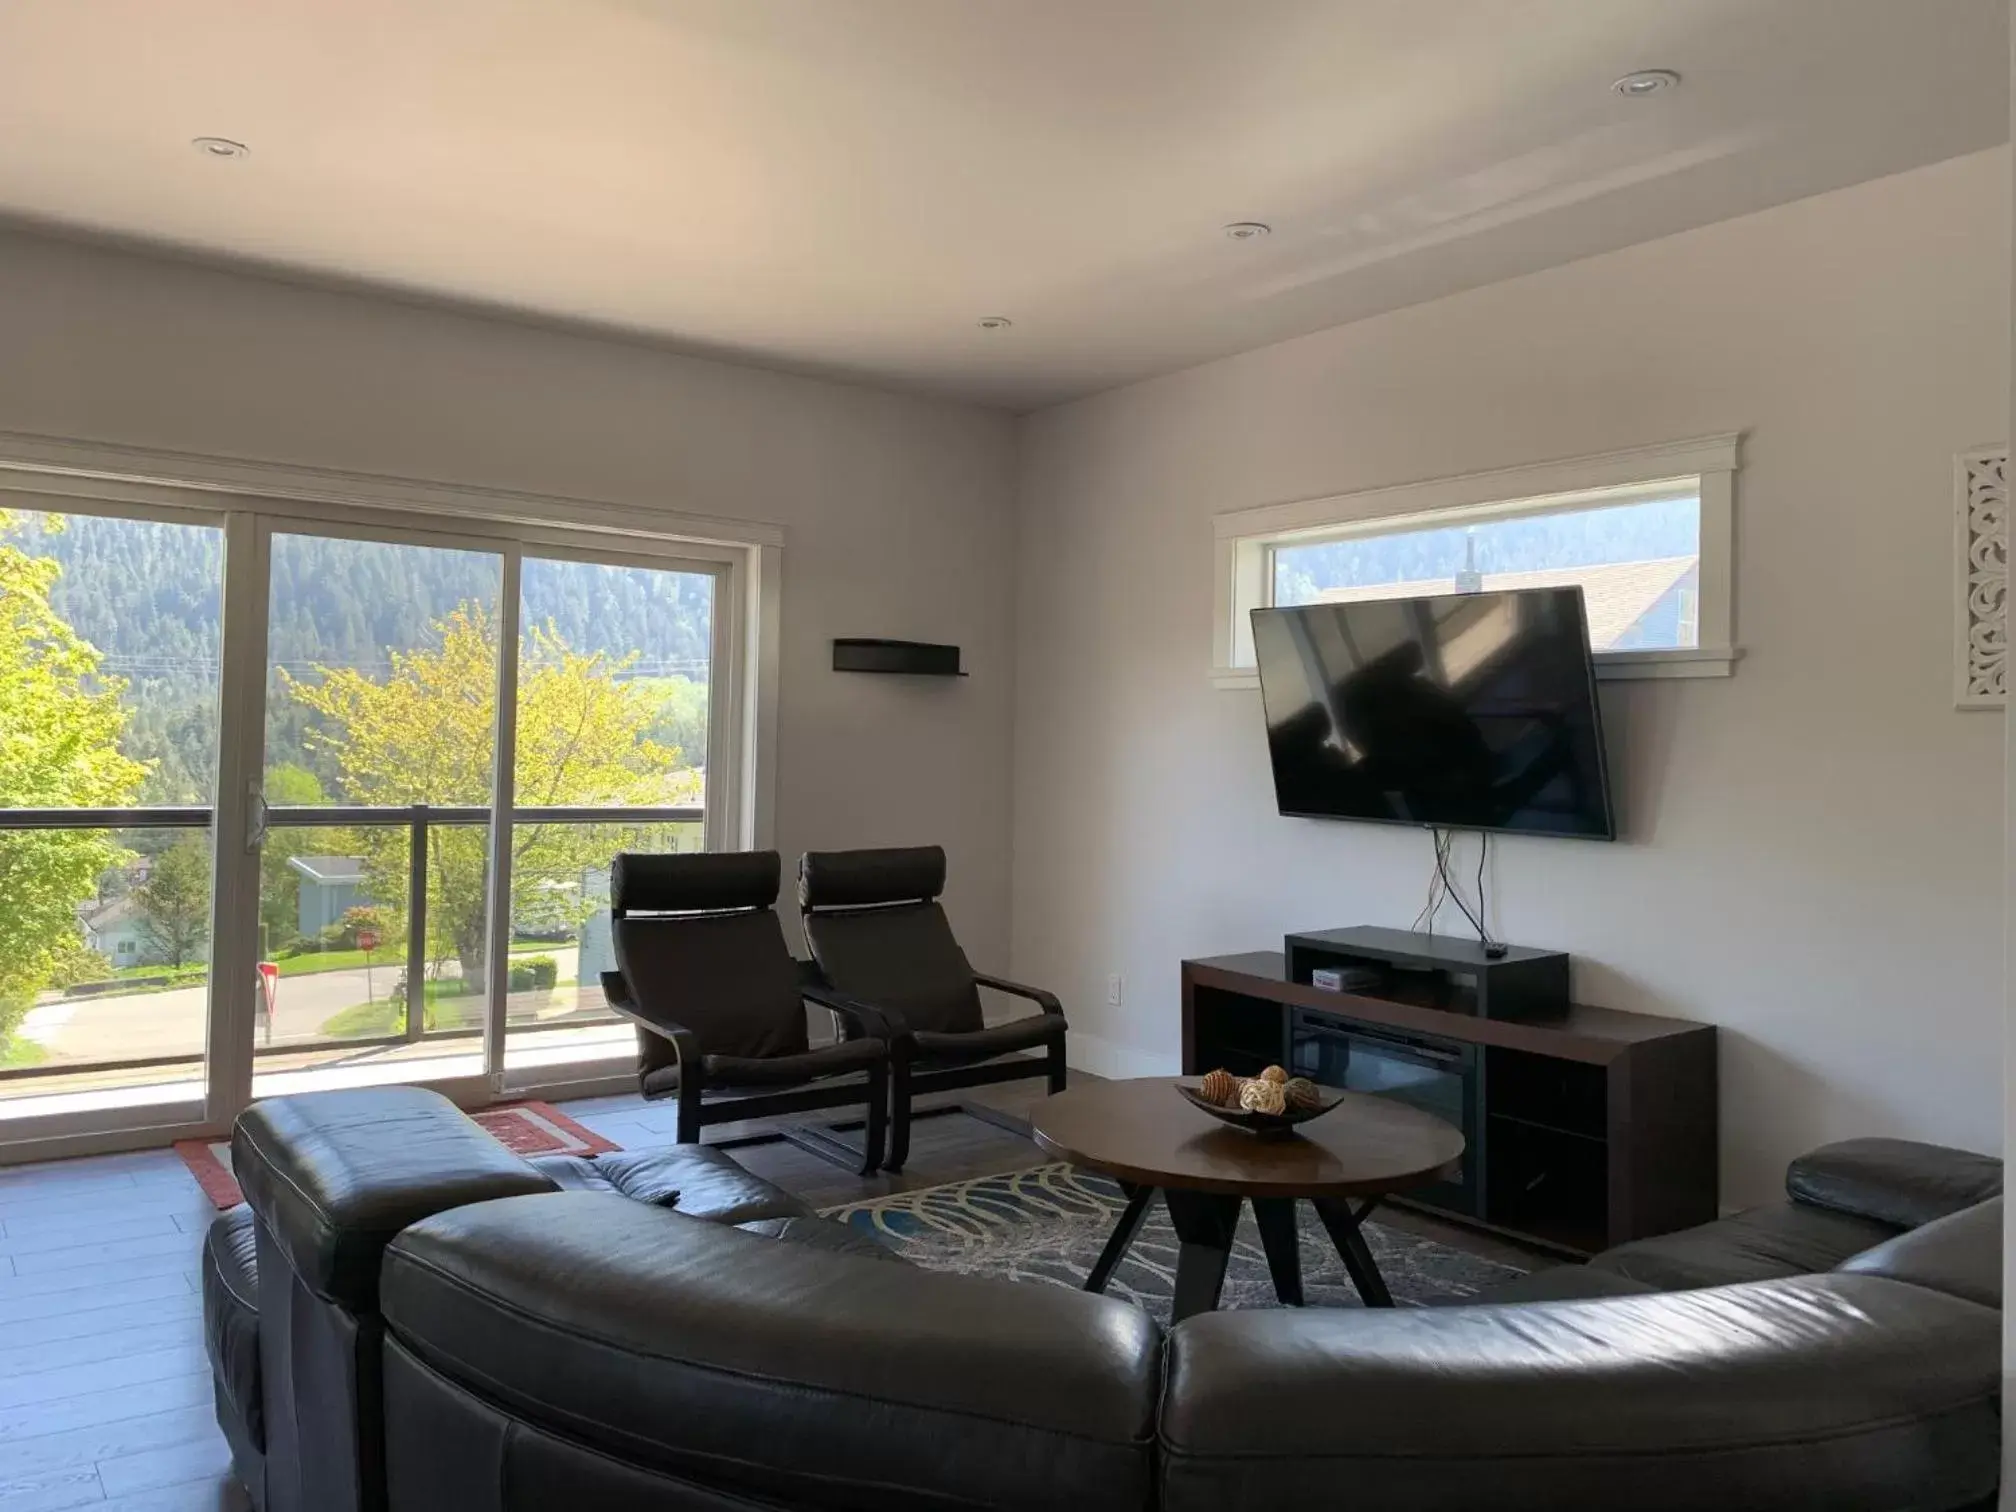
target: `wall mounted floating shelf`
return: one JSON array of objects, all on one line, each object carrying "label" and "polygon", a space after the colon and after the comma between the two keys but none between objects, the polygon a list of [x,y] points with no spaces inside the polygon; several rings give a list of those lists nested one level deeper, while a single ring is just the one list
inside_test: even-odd
[{"label": "wall mounted floating shelf", "polygon": [[900,674],[941,677],[963,677],[969,675],[960,669],[960,650],[958,646],[872,638],[838,638],[833,641],[833,667],[834,671]]}]

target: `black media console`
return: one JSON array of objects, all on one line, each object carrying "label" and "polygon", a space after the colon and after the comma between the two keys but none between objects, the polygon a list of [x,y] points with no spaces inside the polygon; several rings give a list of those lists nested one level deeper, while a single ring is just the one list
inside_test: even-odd
[{"label": "black media console", "polygon": [[[1384,929],[1349,929],[1288,936],[1286,953],[1263,952],[1183,962],[1183,1067],[1190,1076],[1221,1066],[1247,1076],[1274,1062],[1327,1084],[1388,1096],[1431,1110],[1463,1129],[1468,1145],[1460,1176],[1415,1198],[1444,1214],[1564,1251],[1581,1253],[1711,1220],[1718,1208],[1717,1068],[1714,1026],[1573,1003],[1569,997],[1567,955],[1513,947],[1492,959],[1473,941]],[[1351,991],[1313,986],[1315,971],[1345,971]]]}]

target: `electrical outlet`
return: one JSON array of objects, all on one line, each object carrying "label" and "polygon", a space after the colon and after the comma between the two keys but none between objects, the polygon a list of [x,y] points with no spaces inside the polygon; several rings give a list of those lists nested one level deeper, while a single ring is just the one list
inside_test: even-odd
[{"label": "electrical outlet", "polygon": [[1106,990],[1106,1000],[1109,1006],[1122,1006],[1124,998],[1124,978],[1118,974],[1111,974],[1107,977]]}]

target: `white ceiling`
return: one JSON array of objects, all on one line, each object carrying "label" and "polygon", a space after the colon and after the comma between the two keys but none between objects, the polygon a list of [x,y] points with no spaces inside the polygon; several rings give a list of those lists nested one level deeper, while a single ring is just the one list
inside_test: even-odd
[{"label": "white ceiling", "polygon": [[[0,5],[0,215],[664,339],[684,348],[1026,408],[1993,144],[2008,138],[2008,0],[173,0],[5,0]],[[1683,87],[1636,103],[1609,91],[1613,77],[1644,66],[1679,69]],[[206,133],[249,143],[245,161],[206,161],[188,143]],[[1269,240],[1233,244],[1218,227],[1245,218],[1273,224]],[[1016,324],[990,335],[974,321],[998,312]]]}]

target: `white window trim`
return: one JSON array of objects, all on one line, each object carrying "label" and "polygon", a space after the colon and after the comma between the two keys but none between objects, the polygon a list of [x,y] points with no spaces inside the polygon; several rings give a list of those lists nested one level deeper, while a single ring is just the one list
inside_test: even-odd
[{"label": "white window trim", "polygon": [[1698,648],[1597,653],[1598,679],[1728,677],[1742,652],[1734,640],[1734,481],[1741,435],[1732,433],[1641,448],[1224,512],[1214,517],[1213,685],[1222,688],[1258,688],[1248,611],[1269,603],[1274,546],[1578,508],[1621,489],[1644,488],[1648,494],[1679,484],[1699,485],[1701,544]]}]

